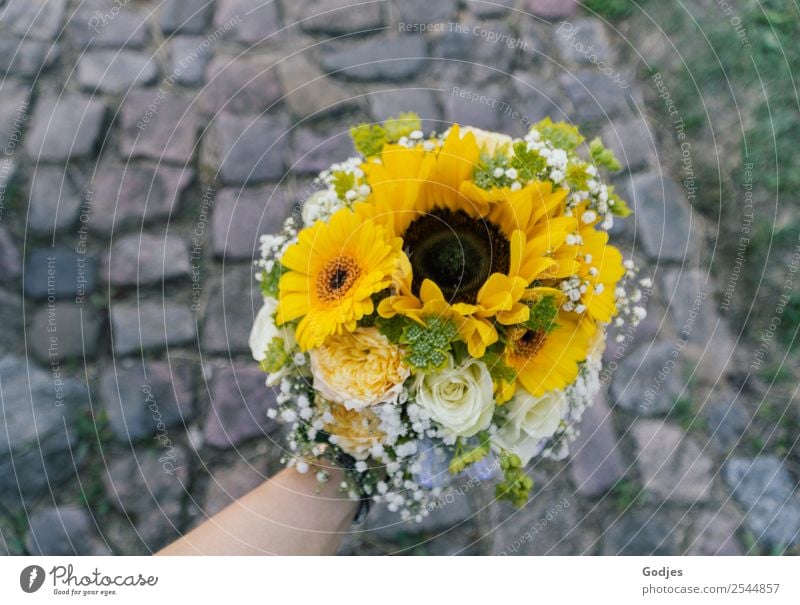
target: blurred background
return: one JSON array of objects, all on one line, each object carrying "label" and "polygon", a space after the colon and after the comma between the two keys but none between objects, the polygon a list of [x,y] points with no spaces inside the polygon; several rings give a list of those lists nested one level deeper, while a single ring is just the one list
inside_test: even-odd
[{"label": "blurred background", "polygon": [[6,0],[0,4],[0,343],[0,554],[148,554],[178,537],[281,468],[281,429],[265,416],[274,401],[247,349],[247,335],[261,302],[252,271],[260,234],[271,232],[315,190],[313,176],[331,163],[353,155],[347,128],[415,110],[429,130],[442,131],[454,122],[520,135],[544,116],[576,123],[589,138],[600,134],[624,166],[612,179],[636,213],[613,228],[615,241],[653,283],[644,293],[649,317],[636,329],[609,337],[603,394],[586,415],[568,460],[530,465],[535,486],[530,503],[519,512],[493,501],[491,486],[458,485],[422,525],[404,525],[379,507],[344,540],[343,554],[800,554],[798,335],[800,320],[799,116],[800,12],[789,0],[698,0],[692,3],[614,0],[281,0]]}]

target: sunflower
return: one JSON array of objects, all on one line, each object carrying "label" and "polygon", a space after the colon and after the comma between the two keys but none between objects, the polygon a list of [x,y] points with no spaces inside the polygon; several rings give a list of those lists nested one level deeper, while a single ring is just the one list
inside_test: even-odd
[{"label": "sunflower", "polygon": [[506,187],[483,190],[472,182],[480,154],[474,134],[469,132],[463,137],[455,124],[439,149],[429,152],[420,147],[384,146],[380,160],[371,159],[361,165],[371,188],[371,195],[354,209],[364,219],[377,221],[403,240],[403,250],[408,258],[395,280],[393,294],[381,302],[378,312],[385,317],[402,314],[424,322],[424,317],[433,314],[453,319],[472,356],[481,357],[486,347],[498,339],[494,321],[504,325],[522,323],[528,318],[529,307],[521,301],[526,288],[535,280],[550,277],[549,270],[558,263],[547,254],[560,247],[575,219],[552,218],[563,203],[566,191],[553,189],[549,183],[532,182],[516,191]]},{"label": "sunflower", "polygon": [[[515,383],[504,383],[499,390],[498,401],[508,401],[519,386],[532,395],[538,396],[555,389],[562,389],[573,382],[577,376],[580,368],[579,364],[586,360],[597,329],[597,324],[590,319],[575,313],[559,310],[552,324],[544,328],[532,329],[524,325],[512,326],[506,330],[506,343],[505,362],[516,371]],[[526,296],[539,297],[544,296],[558,296],[558,291],[549,287],[531,290]]]},{"label": "sunflower", "polygon": [[355,330],[358,320],[374,311],[373,294],[388,287],[402,253],[402,240],[393,236],[386,228],[369,220],[364,220],[348,209],[342,209],[333,215],[328,223],[320,221],[300,232],[297,242],[288,247],[280,262],[289,270],[281,276],[279,287],[278,326],[301,317],[295,335],[301,350],[308,350],[318,346],[330,335]]}]

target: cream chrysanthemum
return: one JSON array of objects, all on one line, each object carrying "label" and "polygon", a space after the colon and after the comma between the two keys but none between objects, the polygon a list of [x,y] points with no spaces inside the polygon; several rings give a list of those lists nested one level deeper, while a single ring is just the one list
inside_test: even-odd
[{"label": "cream chrysanthemum", "polygon": [[322,409],[326,409],[324,429],[330,436],[330,441],[355,458],[361,460],[366,459],[374,445],[379,444],[385,435],[380,429],[380,419],[368,408],[361,410],[351,410],[342,405],[333,403],[327,405],[321,405]]},{"label": "cream chrysanthemum", "polygon": [[375,328],[357,328],[354,332],[328,337],[323,344],[310,352],[311,369],[314,380],[314,388],[328,400],[341,404],[350,409],[359,409],[380,403],[395,403],[402,390],[403,384],[410,374],[410,370],[404,362],[402,351]]}]

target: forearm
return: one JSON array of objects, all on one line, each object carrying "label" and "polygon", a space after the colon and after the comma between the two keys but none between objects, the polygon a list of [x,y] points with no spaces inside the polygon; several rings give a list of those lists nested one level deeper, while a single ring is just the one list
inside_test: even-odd
[{"label": "forearm", "polygon": [[186,535],[160,551],[157,555],[318,555],[335,554],[356,512],[357,502],[349,499],[338,491],[344,475],[340,469],[334,469],[329,480],[317,494],[318,484],[313,472],[301,474],[292,469],[285,469]]}]

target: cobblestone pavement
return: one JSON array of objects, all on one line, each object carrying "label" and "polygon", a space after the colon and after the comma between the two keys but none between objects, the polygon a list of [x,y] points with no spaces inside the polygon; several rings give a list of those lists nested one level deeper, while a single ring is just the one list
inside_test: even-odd
[{"label": "cobblestone pavement", "polygon": [[763,415],[759,383],[745,379],[751,350],[737,345],[737,330],[718,315],[720,296],[708,271],[715,230],[693,211],[677,165],[662,159],[675,156],[667,112],[648,114],[635,66],[618,62],[615,31],[570,0],[474,1],[195,0],[131,1],[5,0],[0,5],[0,132],[5,151],[0,161],[0,387],[4,426],[0,433],[0,554],[145,554],[156,550],[249,490],[280,467],[280,430],[265,414],[273,402],[247,352],[247,334],[260,302],[251,269],[259,234],[271,231],[311,192],[314,173],[351,153],[346,126],[414,109],[436,130],[454,121],[519,134],[544,115],[576,122],[591,135],[601,134],[625,165],[615,179],[636,210],[613,230],[626,256],[635,258],[655,283],[647,293],[648,318],[635,330],[609,342],[604,380],[608,391],[586,415],[579,439],[566,463],[533,463],[534,497],[519,512],[494,503],[486,485],[459,485],[421,526],[402,525],[379,509],[345,539],[346,554],[674,554],[797,553],[800,527],[797,467],[786,461],[777,416]]}]

